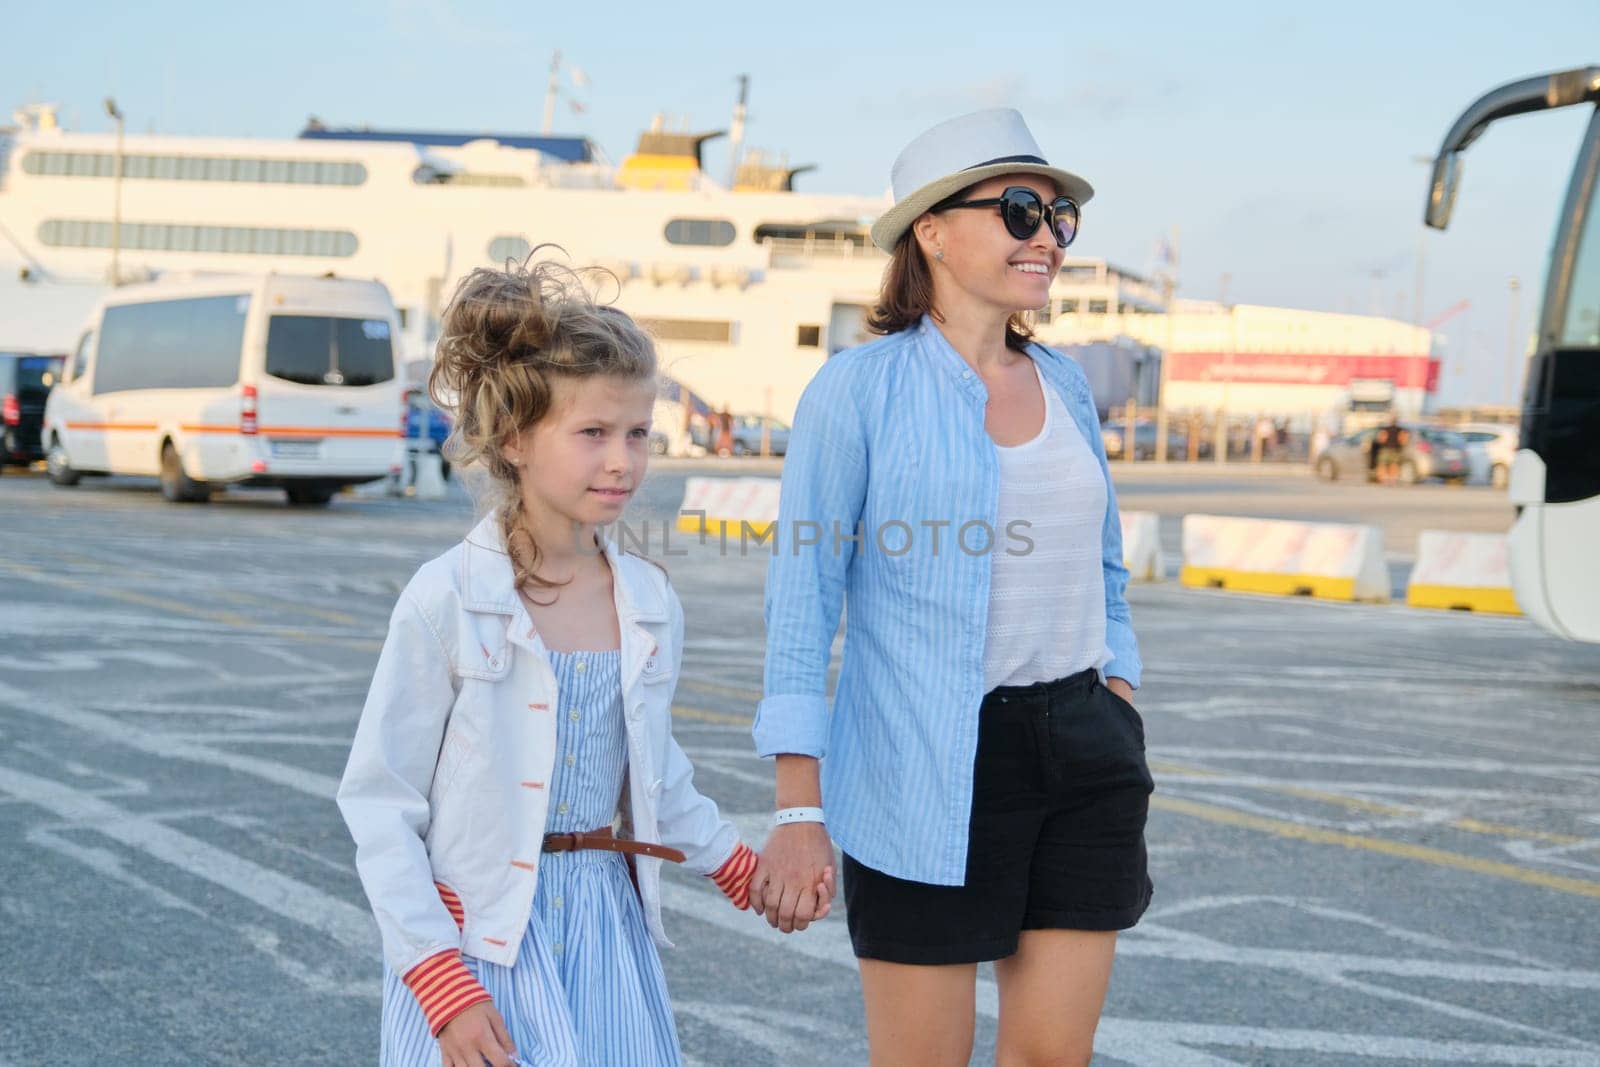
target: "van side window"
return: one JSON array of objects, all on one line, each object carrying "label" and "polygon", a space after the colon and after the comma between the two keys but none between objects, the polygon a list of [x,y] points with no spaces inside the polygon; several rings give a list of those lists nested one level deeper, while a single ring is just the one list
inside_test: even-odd
[{"label": "van side window", "polygon": [[88,330],[82,336],[73,357],[71,372],[71,380],[76,381],[81,379],[86,372],[89,352],[92,350],[96,331]]},{"label": "van side window", "polygon": [[112,306],[104,312],[93,388],[95,394],[138,389],[167,388],[218,388],[238,383],[248,299],[244,294],[223,295]]}]

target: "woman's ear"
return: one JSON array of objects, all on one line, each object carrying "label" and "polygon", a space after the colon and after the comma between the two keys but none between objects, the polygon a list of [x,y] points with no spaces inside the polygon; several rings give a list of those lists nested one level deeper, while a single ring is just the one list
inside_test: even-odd
[{"label": "woman's ear", "polygon": [[911,228],[913,239],[917,241],[925,259],[931,261],[937,258],[936,253],[942,250],[943,243],[940,222],[934,214],[927,212],[914,221]]}]

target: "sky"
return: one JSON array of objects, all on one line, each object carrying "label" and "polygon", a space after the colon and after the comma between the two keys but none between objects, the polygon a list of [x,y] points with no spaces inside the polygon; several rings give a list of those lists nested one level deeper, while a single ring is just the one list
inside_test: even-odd
[{"label": "sky", "polygon": [[[237,5],[92,3],[16,5],[6,13],[0,103],[57,102],[70,129],[110,129],[100,101],[113,94],[133,132],[292,138],[312,114],[333,125],[537,132],[553,51],[587,77],[582,89],[565,76],[554,132],[586,134],[619,161],[656,112],[679,118],[696,131],[727,130],[741,73],[751,77],[746,145],[819,167],[797,180],[804,191],[882,194],[898,149],[934,122],[985,106],[1019,107],[1049,160],[1084,176],[1097,188],[1073,251],[1142,272],[1154,270],[1157,241],[1176,234],[1180,296],[1415,318],[1420,257],[1422,322],[1468,300],[1468,309],[1441,324],[1441,404],[1505,402],[1533,324],[1556,216],[1591,108],[1571,108],[1500,123],[1468,151],[1452,229],[1442,234],[1421,227],[1429,158],[1458,113],[1484,92],[1509,80],[1600,62],[1600,3],[1365,0],[1318,6],[1234,2],[1089,5],[808,2],[804,5],[472,2],[393,0]],[[726,141],[709,144],[710,173],[726,173]]]}]

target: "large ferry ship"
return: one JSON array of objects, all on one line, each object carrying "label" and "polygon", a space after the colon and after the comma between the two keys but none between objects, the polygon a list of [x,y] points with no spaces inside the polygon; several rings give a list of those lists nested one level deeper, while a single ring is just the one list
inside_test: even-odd
[{"label": "large ferry ship", "polygon": [[[436,341],[440,313],[458,279],[475,266],[519,260],[538,244],[560,245],[575,267],[601,267],[616,279],[616,301],[658,337],[666,372],[713,408],[790,418],[801,391],[829,354],[865,340],[864,322],[887,258],[871,244],[867,229],[889,198],[806,193],[794,187],[801,168],[746,154],[729,181],[712,178],[703,165],[704,144],[722,132],[696,133],[655,122],[618,165],[586,137],[333,128],[312,119],[298,137],[275,140],[76,132],[63,129],[49,106],[23,108],[0,134],[0,348],[63,352],[73,349],[82,317],[107,285],[181,272],[330,274],[383,281],[400,311],[402,351],[419,379]],[[1170,405],[1312,415],[1336,406],[1352,380],[1390,379],[1400,409],[1422,411],[1438,379],[1427,330],[1386,319],[1272,308],[1223,308],[1171,300],[1172,287],[1100,260],[1073,257],[1064,262],[1050,305],[1038,316],[1040,339],[1075,351],[1090,370],[1102,409],[1155,401],[1162,352],[1171,352],[1166,397]]]}]

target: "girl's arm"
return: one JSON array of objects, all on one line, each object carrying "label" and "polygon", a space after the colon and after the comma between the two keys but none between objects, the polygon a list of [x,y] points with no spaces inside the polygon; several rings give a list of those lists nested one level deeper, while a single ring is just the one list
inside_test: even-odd
[{"label": "girl's arm", "polygon": [[424,839],[431,819],[428,798],[455,692],[450,659],[435,628],[408,588],[397,602],[337,795],[339,806],[355,841],[357,870],[379,926],[386,961],[414,992],[434,1034],[463,1009],[490,998],[461,962],[459,924],[436,890]]}]

